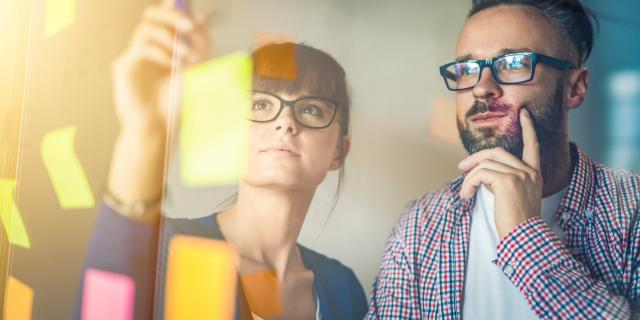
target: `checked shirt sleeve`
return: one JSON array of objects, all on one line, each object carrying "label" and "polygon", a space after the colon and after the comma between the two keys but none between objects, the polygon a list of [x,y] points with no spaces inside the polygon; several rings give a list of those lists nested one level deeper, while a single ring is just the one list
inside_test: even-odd
[{"label": "checked shirt sleeve", "polygon": [[639,240],[637,223],[632,229],[627,256],[632,257],[625,268],[624,279],[630,279],[627,292],[611,292],[602,281],[592,278],[586,266],[574,258],[564,244],[540,217],[532,217],[518,226],[497,245],[497,258],[494,262],[524,295],[538,316],[544,319],[633,319],[638,319],[639,286],[638,261]]},{"label": "checked shirt sleeve", "polygon": [[417,291],[417,284],[413,267],[413,259],[415,258],[407,244],[409,239],[415,238],[415,214],[413,205],[409,204],[405,209],[400,221],[391,234],[387,241],[379,273],[373,285],[371,292],[371,300],[368,312],[365,319],[420,319]]}]

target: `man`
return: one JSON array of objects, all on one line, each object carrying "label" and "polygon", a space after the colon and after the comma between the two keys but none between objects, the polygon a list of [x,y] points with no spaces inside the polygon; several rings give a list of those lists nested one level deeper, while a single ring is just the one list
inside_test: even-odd
[{"label": "man", "polygon": [[380,271],[372,290],[368,319],[432,319],[532,319],[537,318],[570,319],[640,319],[640,224],[639,218],[640,176],[593,163],[580,148],[568,140],[568,112],[582,104],[588,89],[588,71],[582,67],[592,48],[593,30],[589,14],[578,1],[524,0],[475,1],[458,40],[455,61],[440,68],[445,84],[456,93],[458,127],[463,144],[470,155],[458,165],[466,173],[438,191],[427,194],[409,204],[388,240]]}]

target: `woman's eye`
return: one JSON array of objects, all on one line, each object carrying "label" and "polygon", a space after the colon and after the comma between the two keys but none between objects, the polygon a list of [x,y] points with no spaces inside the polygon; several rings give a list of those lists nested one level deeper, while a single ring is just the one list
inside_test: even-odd
[{"label": "woman's eye", "polygon": [[321,117],[325,114],[323,112],[319,107],[312,105],[306,105],[305,107],[304,105],[303,112],[304,114],[316,116]]},{"label": "woman's eye", "polygon": [[252,109],[257,111],[266,110],[270,108],[270,103],[269,103],[266,101],[257,101],[255,102],[254,103]]}]

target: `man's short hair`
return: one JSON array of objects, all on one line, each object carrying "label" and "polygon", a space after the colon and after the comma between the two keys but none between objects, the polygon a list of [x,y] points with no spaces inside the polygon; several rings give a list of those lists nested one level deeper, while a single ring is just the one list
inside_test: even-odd
[{"label": "man's short hair", "polygon": [[579,0],[472,0],[472,7],[468,15],[468,18],[483,10],[503,5],[523,5],[533,7],[543,12],[556,26],[563,34],[564,38],[573,44],[573,51],[570,57],[576,64],[581,65],[586,61],[590,54],[593,46],[594,38],[594,25],[598,27],[598,22],[594,14],[581,4]]}]

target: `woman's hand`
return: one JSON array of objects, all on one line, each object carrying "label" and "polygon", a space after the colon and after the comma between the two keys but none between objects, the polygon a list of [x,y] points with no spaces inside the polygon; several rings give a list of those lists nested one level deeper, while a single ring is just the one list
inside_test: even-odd
[{"label": "woman's hand", "polygon": [[[173,1],[168,0],[159,5],[147,7],[140,22],[136,27],[129,45],[113,64],[112,69],[116,109],[120,123],[125,128],[139,128],[165,130],[170,106],[176,101],[171,101],[171,97],[179,98],[179,89],[178,82],[181,69],[202,61],[209,56],[210,42],[203,16],[193,17],[181,10],[174,8]],[[175,85],[172,89],[172,76]]]},{"label": "woman's hand", "polygon": [[108,181],[108,188],[112,196],[127,204],[159,202],[163,190],[169,122],[176,119],[169,119],[171,107],[175,105],[180,96],[180,71],[189,66],[201,62],[209,57],[211,44],[207,30],[205,16],[192,16],[174,7],[173,2],[169,0],[146,9],[134,32],[129,45],[113,64],[112,70],[116,111],[121,128],[114,150]]}]

